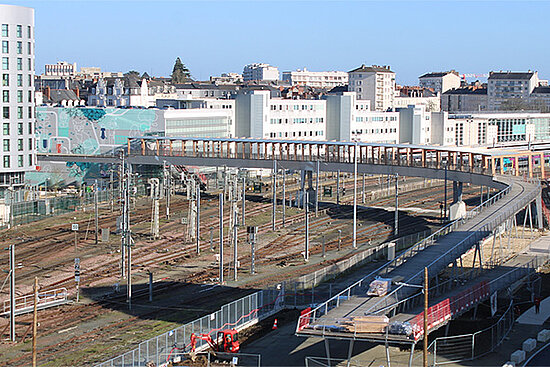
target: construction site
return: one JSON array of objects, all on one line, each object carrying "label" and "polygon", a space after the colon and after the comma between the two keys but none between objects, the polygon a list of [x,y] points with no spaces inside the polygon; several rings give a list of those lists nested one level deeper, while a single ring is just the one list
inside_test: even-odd
[{"label": "construction site", "polygon": [[[33,340],[39,366],[96,365],[100,366],[237,365],[306,365],[313,366],[386,364],[421,364],[424,328],[430,328],[430,363],[456,362],[456,354],[482,355],[481,351],[455,346],[438,339],[500,325],[486,349],[493,353],[509,334],[517,308],[548,292],[537,272],[545,272],[548,250],[524,252],[542,236],[548,210],[543,202],[533,202],[542,188],[527,178],[520,183],[515,177],[458,181],[461,172],[474,166],[473,155],[409,152],[364,150],[366,162],[350,158],[353,145],[338,149],[336,170],[309,149],[306,170],[289,162],[301,160],[281,153],[277,159],[258,157],[257,168],[249,167],[246,146],[228,149],[225,164],[213,164],[195,148],[174,153],[173,145],[142,155],[162,157],[153,169],[129,148],[127,158],[105,157],[110,176],[92,185],[89,190],[51,187],[12,207],[10,217],[0,235],[7,247],[0,263],[7,275],[0,292],[2,303],[0,366],[30,365]],[[413,168],[401,159],[416,160],[421,154],[423,162],[416,167],[431,167],[431,175],[367,172],[360,167],[390,165]],[[286,332],[285,357],[260,345]],[[169,159],[184,153],[206,161],[180,164]],[[429,166],[424,160],[441,158],[445,154],[446,168]],[[425,269],[430,271],[429,292],[423,292]],[[428,316],[424,317],[424,294],[430,294]],[[370,153],[381,161],[367,161]],[[499,161],[493,158],[489,173]]]}]

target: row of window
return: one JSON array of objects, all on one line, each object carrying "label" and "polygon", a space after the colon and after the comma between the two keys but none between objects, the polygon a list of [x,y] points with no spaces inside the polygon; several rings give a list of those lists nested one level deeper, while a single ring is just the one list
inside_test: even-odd
[{"label": "row of window", "polygon": [[[4,139],[3,142],[3,151],[6,152],[10,152],[10,140],[8,139]],[[17,151],[23,151],[24,149],[24,142],[22,138],[21,138],[17,140]],[[28,142],[28,150],[33,150],[33,139],[29,137]]]},{"label": "row of window", "polygon": [[[370,121],[375,122],[380,122],[387,121],[385,122],[392,121],[397,121],[397,117],[395,116],[375,116],[370,118]],[[369,117],[358,116],[360,117],[356,117],[356,122],[367,122],[369,121]]]},{"label": "row of window", "polygon": [[[10,135],[10,123],[3,123],[3,135]],[[23,135],[24,133],[24,124],[20,121],[17,125],[17,131],[18,135]],[[33,127],[32,122],[28,122],[28,134],[32,134],[33,132]]]},{"label": "row of window", "polygon": [[363,134],[370,134],[391,133],[395,133],[397,132],[397,128],[387,128],[383,129],[359,129],[351,132],[352,135]]},{"label": "row of window", "polygon": [[[2,118],[7,119],[11,118],[10,117],[10,107],[8,106],[3,106],[2,109]],[[17,118],[19,119],[23,119],[24,117],[23,113],[25,109],[21,106],[17,106],[16,113],[17,111]],[[32,106],[28,106],[27,113],[27,118],[32,119],[33,117],[33,108]]]},{"label": "row of window", "polygon": [[[1,29],[1,33],[2,37],[8,37],[9,35],[10,29],[9,24],[2,24]],[[15,28],[15,33],[17,38],[22,38],[23,36],[23,26],[21,25],[16,25]],[[31,26],[27,26],[27,38],[32,38],[32,28]]]},{"label": "row of window", "polygon": [[287,110],[292,110],[296,111],[301,110],[313,110],[315,109],[314,105],[293,105],[291,109],[289,104],[284,105],[280,104],[282,105],[271,105],[270,109],[273,111],[280,110],[278,111]]},{"label": "row of window", "polygon": [[[5,87],[9,87],[10,85],[10,74],[5,73],[3,74],[2,75],[2,86]],[[19,87],[23,87],[24,79],[23,74],[16,74],[16,86]],[[27,80],[28,87],[32,87],[33,85],[33,75],[29,73]]]},{"label": "row of window", "polygon": [[[2,53],[6,54],[9,53],[9,41],[2,41]],[[17,41],[16,44],[16,51],[19,55],[23,54],[23,42],[21,41]],[[27,42],[27,54],[30,55],[32,54],[32,44],[31,42]]]},{"label": "row of window", "polygon": [[325,118],[321,117],[317,117],[315,118],[299,118],[287,119],[289,118],[281,119],[282,118],[276,119],[270,119],[270,124],[281,124],[283,123],[288,124],[290,119],[290,121],[294,124],[313,123],[323,123]]},{"label": "row of window", "polygon": [[[10,70],[10,61],[9,63],[10,58],[8,57],[2,57],[2,70]],[[21,71],[23,70],[23,58],[17,58],[16,61],[16,70]],[[32,65],[32,59],[28,57],[27,62],[27,68],[28,72],[33,70]]]},{"label": "row of window", "polygon": [[[2,93],[2,102],[5,103],[9,103],[10,101],[10,91],[8,90],[3,90]],[[17,103],[23,103],[24,99],[23,96],[24,94],[22,90],[17,90],[16,93],[16,99]],[[32,92],[30,89],[27,94],[28,96],[27,100],[30,104],[33,100],[32,96]]]},{"label": "row of window", "polygon": [[[10,168],[11,166],[10,161],[11,163],[11,156],[7,155],[6,155],[4,156],[3,157],[3,168]],[[24,165],[24,156],[22,155],[18,155],[17,158],[17,167],[23,167]],[[28,165],[31,166],[33,165],[33,155],[29,153],[28,158]]]},{"label": "row of window", "polygon": [[317,130],[319,131],[301,131],[295,132],[297,131],[289,132],[273,132],[269,133],[269,137],[271,138],[275,138],[280,137],[278,138],[286,137],[284,138],[293,137],[304,137],[323,136],[324,134],[325,133],[321,130]]}]

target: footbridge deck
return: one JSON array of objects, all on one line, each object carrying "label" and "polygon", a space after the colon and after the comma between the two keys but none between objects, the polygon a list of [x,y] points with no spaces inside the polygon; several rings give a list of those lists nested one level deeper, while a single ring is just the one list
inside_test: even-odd
[{"label": "footbridge deck", "polygon": [[[498,180],[509,186],[497,195],[468,213],[465,217],[452,223],[421,242],[340,293],[301,317],[297,329],[297,334],[330,338],[366,340],[381,340],[392,339],[397,342],[413,343],[423,335],[417,331],[413,338],[405,336],[390,336],[380,334],[343,332],[342,323],[354,317],[369,315],[386,315],[406,320],[423,281],[423,268],[427,268],[432,277],[446,268],[458,258],[472,248],[476,248],[480,241],[489,236],[504,222],[535,200],[540,206],[540,185],[535,182],[528,182],[518,179],[499,177]],[[393,279],[393,286],[385,297],[370,297],[366,295],[370,282],[377,276]],[[433,328],[459,315],[449,312],[438,322],[433,324]],[[467,303],[471,306],[484,299],[477,297]],[[485,275],[498,277],[502,274],[496,270]],[[476,289],[477,294],[483,291]],[[474,283],[470,282],[469,287]]]}]

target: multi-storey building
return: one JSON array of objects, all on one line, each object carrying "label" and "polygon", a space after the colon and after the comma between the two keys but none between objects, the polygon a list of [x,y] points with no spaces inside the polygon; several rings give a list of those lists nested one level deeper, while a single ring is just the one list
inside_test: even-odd
[{"label": "multi-storey building", "polygon": [[317,88],[333,88],[339,86],[348,84],[348,73],[341,71],[330,71],[318,72],[310,71],[305,68],[301,70],[283,72],[282,80],[287,82],[293,86],[296,85],[305,85]]},{"label": "multi-storey building", "polygon": [[437,112],[441,110],[441,103],[439,94],[432,91],[432,90],[422,87],[412,86],[396,86],[396,94],[393,101],[393,108],[405,108],[411,105],[425,105],[427,112]]},{"label": "multi-storey building", "polygon": [[371,106],[375,111],[387,111],[393,107],[393,101],[395,93],[395,73],[391,71],[389,66],[367,66],[364,65],[349,72],[349,85],[348,90],[357,94],[357,99],[364,100],[370,100]]},{"label": "multi-storey building", "polygon": [[450,89],[457,88],[461,87],[461,79],[459,75],[454,69],[450,71],[429,73],[423,75],[419,77],[419,85],[422,87],[431,89],[437,93],[443,93]]},{"label": "multi-storey building", "polygon": [[243,79],[245,82],[254,81],[277,81],[279,78],[279,72],[278,68],[264,63],[254,63],[245,66],[243,72]]},{"label": "multi-storey building", "polygon": [[64,61],[60,61],[55,64],[45,64],[45,70],[44,74],[47,76],[63,76],[74,77],[77,72],[77,63],[69,63]]},{"label": "multi-storey building", "polygon": [[527,72],[490,72],[488,79],[488,109],[492,111],[501,109],[503,104],[511,100],[522,100],[526,102],[529,100],[530,95],[539,84],[538,73],[535,71],[529,71]]},{"label": "multi-storey building", "polygon": [[406,108],[398,108],[397,110],[399,114],[399,143],[422,144],[431,144],[431,123],[432,113],[426,110],[425,106],[415,106],[413,105]]},{"label": "multi-storey building", "polygon": [[220,84],[241,84],[243,81],[243,75],[238,73],[222,73],[221,76],[212,76],[210,77],[210,81],[211,83]]},{"label": "multi-storey building", "polygon": [[1,77],[0,122],[2,126],[2,157],[0,165],[0,189],[12,185],[23,185],[25,172],[35,170],[35,143],[33,138],[34,134],[35,113],[34,90],[34,9],[25,7],[9,5],[0,5],[0,36],[1,48],[0,52],[1,64],[0,71]]},{"label": "multi-storey building", "polygon": [[488,107],[487,88],[480,85],[478,86],[470,86],[448,90],[441,94],[441,109],[450,113],[486,111]]}]

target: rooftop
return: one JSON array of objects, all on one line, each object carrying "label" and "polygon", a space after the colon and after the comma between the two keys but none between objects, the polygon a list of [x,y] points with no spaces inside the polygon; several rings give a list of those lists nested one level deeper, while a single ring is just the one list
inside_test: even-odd
[{"label": "rooftop", "polygon": [[509,71],[505,72],[490,72],[490,74],[488,78],[490,80],[494,80],[515,79],[521,79],[528,80],[532,78],[536,72],[529,71],[527,72],[512,72]]},{"label": "rooftop", "polygon": [[349,73],[358,72],[377,72],[394,73],[394,72],[390,70],[390,66],[381,66],[377,65],[367,66],[364,64],[360,67],[353,70],[349,71]]},{"label": "rooftop", "polygon": [[535,88],[534,88],[532,92],[532,93],[545,94],[550,94],[550,86],[539,86]]},{"label": "rooftop", "polygon": [[487,88],[480,88],[465,87],[461,88],[457,88],[445,91],[442,95],[463,95],[461,94],[468,95],[487,95]]},{"label": "rooftop", "polygon": [[453,75],[459,76],[458,72],[454,71],[456,70],[450,70],[452,71],[438,72],[427,73],[425,74],[420,76],[419,78],[433,78],[442,77],[451,74],[455,74]]}]

